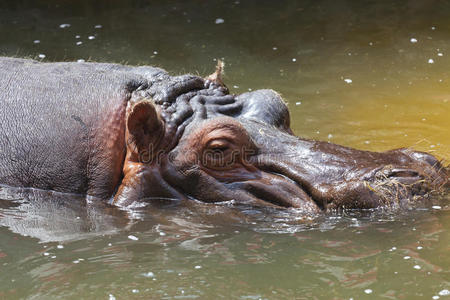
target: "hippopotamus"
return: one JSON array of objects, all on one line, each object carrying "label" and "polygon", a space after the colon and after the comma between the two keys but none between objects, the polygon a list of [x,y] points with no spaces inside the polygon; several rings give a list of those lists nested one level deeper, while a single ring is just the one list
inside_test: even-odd
[{"label": "hippopotamus", "polygon": [[318,213],[344,208],[396,207],[422,199],[434,191],[448,191],[448,169],[432,155],[406,148],[380,152],[363,151],[322,141],[303,139],[294,135],[290,127],[290,114],[286,104],[278,93],[269,89],[258,90],[237,95],[230,94],[222,79],[221,64],[214,74],[204,78],[192,75],[170,76],[164,69],[148,66],[132,66],[104,63],[55,62],[45,63],[27,59],[0,58],[0,185],[22,187],[85,195],[87,199],[104,201],[116,206],[127,207],[155,199],[173,199],[214,203],[224,202],[299,208],[307,212]]}]

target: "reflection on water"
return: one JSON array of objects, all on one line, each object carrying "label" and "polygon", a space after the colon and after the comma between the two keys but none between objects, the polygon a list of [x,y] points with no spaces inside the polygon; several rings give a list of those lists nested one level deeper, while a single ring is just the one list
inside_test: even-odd
[{"label": "reflection on water", "polygon": [[442,207],[405,211],[348,211],[335,215],[311,217],[292,210],[194,203],[152,203],[145,207],[124,211],[94,202],[88,204],[77,196],[39,191],[2,188],[0,204],[0,263],[2,270],[0,281],[0,296],[8,298],[30,297],[39,299],[48,297],[121,298],[210,298],[221,297],[279,299],[298,297],[312,298],[349,297],[361,297],[371,291],[377,296],[397,298],[425,295],[432,296],[445,289],[449,284],[447,276],[450,259],[448,252],[448,199],[442,201]]},{"label": "reflection on water", "polygon": [[62,241],[70,241],[108,234],[114,234],[121,228],[125,227],[127,223],[127,214],[110,207],[97,200],[86,203],[85,197],[48,191],[43,191],[32,189],[20,189],[0,187],[0,225],[8,228],[12,231],[19,234],[36,238],[43,242]]},{"label": "reflection on water", "polygon": [[[42,61],[86,60],[162,66],[174,74],[190,72],[204,76],[213,70],[215,58],[223,58],[227,64],[225,80],[233,94],[259,88],[272,88],[280,92],[289,104],[294,131],[303,137],[326,140],[358,148],[380,151],[396,147],[410,146],[431,152],[443,159],[450,161],[450,101],[449,68],[450,4],[446,1],[284,1],[132,1],[7,1],[0,3],[0,55],[34,57]],[[14,191],[2,189],[0,193],[0,298],[77,298],[98,299],[161,298],[166,299],[189,298],[289,299],[296,298],[429,298],[448,294],[450,258],[448,254],[450,220],[448,198],[441,201],[441,208],[395,212],[349,212],[339,215],[314,218],[293,211],[185,203],[160,203],[129,211],[122,211],[71,195],[33,191]]]}]

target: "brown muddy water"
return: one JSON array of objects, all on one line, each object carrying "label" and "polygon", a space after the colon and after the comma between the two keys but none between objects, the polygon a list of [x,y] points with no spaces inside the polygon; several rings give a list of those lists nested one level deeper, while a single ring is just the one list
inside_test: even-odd
[{"label": "brown muddy water", "polygon": [[[289,104],[294,130],[300,136],[329,141],[357,148],[378,151],[407,146],[430,152],[449,163],[450,156],[450,2],[441,0],[388,1],[90,1],[15,1],[0,2],[0,55],[36,58],[43,61],[92,61],[155,65],[165,68],[173,74],[190,73],[205,75],[212,72],[217,58],[226,62],[225,80],[233,94],[261,88],[271,88],[280,92]],[[350,211],[337,215],[310,218],[295,211],[187,203],[161,203],[125,212],[95,203],[87,203],[80,197],[40,191],[22,191],[0,188],[0,299],[358,299],[450,299],[450,217],[449,196],[433,200],[434,206],[405,211]]]}]

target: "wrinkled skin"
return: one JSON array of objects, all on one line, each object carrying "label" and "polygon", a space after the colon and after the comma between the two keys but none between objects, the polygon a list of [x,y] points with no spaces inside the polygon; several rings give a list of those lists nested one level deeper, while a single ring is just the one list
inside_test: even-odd
[{"label": "wrinkled skin", "polygon": [[81,194],[104,199],[118,206],[129,206],[136,202],[160,198],[214,202],[230,201],[258,205],[270,205],[299,208],[312,213],[342,208],[371,208],[381,206],[397,207],[409,203],[426,199],[431,191],[448,191],[448,172],[433,155],[406,149],[399,149],[380,153],[357,150],[325,142],[302,139],[294,136],[290,128],[289,111],[280,96],[272,90],[260,90],[239,95],[230,95],[220,79],[220,69],[207,79],[189,75],[172,77],[159,68],[87,63],[39,63],[29,60],[0,58],[1,113],[0,118],[0,184],[27,187]]}]

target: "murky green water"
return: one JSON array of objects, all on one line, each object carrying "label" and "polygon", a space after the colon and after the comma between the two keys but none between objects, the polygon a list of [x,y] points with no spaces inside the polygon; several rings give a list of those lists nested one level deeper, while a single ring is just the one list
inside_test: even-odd
[{"label": "murky green water", "polygon": [[[83,60],[158,65],[175,74],[188,72],[205,75],[213,71],[215,58],[224,58],[226,65],[226,81],[232,92],[238,93],[257,88],[272,88],[280,92],[289,103],[295,133],[305,137],[326,140],[358,148],[378,151],[405,146],[428,151],[449,162],[450,155],[450,1],[444,1],[251,1],[122,1],[16,1],[0,2],[0,55],[32,57],[46,61]],[[184,203],[173,205],[167,203],[129,212],[86,203],[74,196],[37,192],[25,193],[2,189],[0,193],[0,275],[0,298],[164,299],[192,298],[205,299],[347,299],[404,298],[445,299],[450,287],[450,212],[448,196],[440,201],[441,209],[427,209],[402,212],[349,212],[343,215],[309,219],[295,212]]]}]

